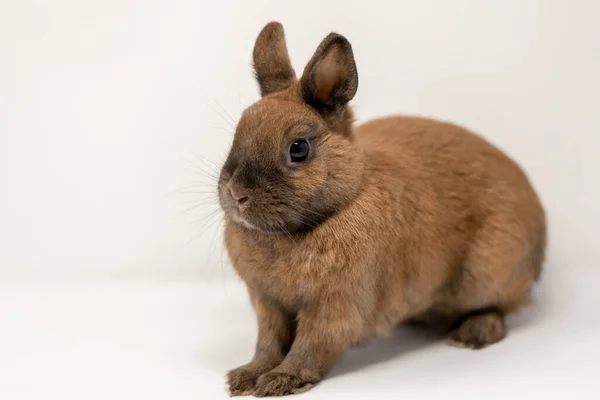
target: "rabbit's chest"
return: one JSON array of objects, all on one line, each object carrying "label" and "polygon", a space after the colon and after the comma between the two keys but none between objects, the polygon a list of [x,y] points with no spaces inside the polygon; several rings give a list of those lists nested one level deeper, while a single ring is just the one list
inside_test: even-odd
[{"label": "rabbit's chest", "polygon": [[229,243],[228,248],[234,268],[251,289],[257,290],[291,310],[297,310],[315,301],[331,287],[340,282],[335,277],[333,261],[335,257],[328,249],[322,248],[317,250],[302,243],[263,243],[241,238],[234,243]]},{"label": "rabbit's chest", "polygon": [[323,258],[308,252],[301,253],[282,250],[274,255],[272,249],[267,249],[262,255],[261,266],[248,276],[249,280],[264,293],[273,298],[291,310],[296,310],[306,305],[318,297],[323,291],[323,273],[318,271],[326,267]]}]

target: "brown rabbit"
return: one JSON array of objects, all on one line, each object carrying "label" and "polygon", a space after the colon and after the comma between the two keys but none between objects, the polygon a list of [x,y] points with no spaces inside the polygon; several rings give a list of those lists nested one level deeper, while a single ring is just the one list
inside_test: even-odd
[{"label": "brown rabbit", "polygon": [[225,243],[234,267],[246,284],[259,322],[255,357],[247,364],[228,373],[231,395],[275,396],[303,392],[317,382],[347,348],[369,338],[386,334],[399,323],[413,320],[430,321],[448,328],[448,343],[477,350],[505,337],[504,315],[528,303],[530,286],[539,276],[544,255],[546,230],[544,212],[535,192],[522,170],[498,149],[480,137],[458,126],[417,117],[393,117],[375,120],[355,128],[348,104],[357,91],[358,79],[351,45],[342,35],[331,33],[323,40],[298,81],[290,63],[282,26],[274,21],[265,26],[256,40],[253,57],[262,99],[244,111],[219,180],[220,203],[226,214]]}]

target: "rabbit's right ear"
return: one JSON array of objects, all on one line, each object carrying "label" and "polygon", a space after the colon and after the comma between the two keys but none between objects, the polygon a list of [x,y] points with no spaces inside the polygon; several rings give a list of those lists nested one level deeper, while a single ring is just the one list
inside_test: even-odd
[{"label": "rabbit's right ear", "polygon": [[283,26],[277,22],[270,22],[261,31],[256,40],[253,55],[254,66],[256,78],[258,82],[262,96],[287,88],[292,83],[296,80],[296,76],[290,61],[285,40]]}]

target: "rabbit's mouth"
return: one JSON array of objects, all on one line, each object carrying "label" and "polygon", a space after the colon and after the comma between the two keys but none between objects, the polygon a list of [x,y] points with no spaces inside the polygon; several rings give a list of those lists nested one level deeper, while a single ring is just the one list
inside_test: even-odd
[{"label": "rabbit's mouth", "polygon": [[227,214],[231,220],[235,223],[243,226],[249,229],[255,230],[259,230],[260,229],[250,222],[248,220],[239,209],[235,207],[231,207],[228,211],[226,211]]}]

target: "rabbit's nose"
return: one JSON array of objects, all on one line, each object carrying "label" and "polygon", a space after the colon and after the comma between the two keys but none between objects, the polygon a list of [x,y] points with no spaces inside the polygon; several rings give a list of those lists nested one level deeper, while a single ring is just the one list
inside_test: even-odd
[{"label": "rabbit's nose", "polygon": [[239,190],[235,190],[232,188],[229,189],[232,198],[240,204],[244,204],[249,198],[248,194],[243,191]]}]

